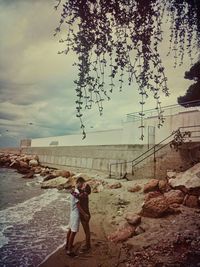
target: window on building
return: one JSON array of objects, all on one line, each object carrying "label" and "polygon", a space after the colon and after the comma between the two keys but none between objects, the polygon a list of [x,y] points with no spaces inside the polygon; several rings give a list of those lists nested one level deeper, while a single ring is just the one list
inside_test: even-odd
[{"label": "window on building", "polygon": [[49,146],[58,146],[59,142],[57,141],[51,141],[49,144]]}]

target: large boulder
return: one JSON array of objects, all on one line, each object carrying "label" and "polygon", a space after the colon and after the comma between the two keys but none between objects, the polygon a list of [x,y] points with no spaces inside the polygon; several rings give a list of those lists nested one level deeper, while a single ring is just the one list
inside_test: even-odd
[{"label": "large boulder", "polygon": [[127,191],[130,192],[137,192],[141,190],[143,188],[139,185],[133,185],[135,186],[131,186],[127,188]]},{"label": "large boulder", "polygon": [[71,174],[70,172],[66,170],[62,170],[61,173],[60,177],[61,176],[67,178],[68,178],[72,175]]},{"label": "large boulder", "polygon": [[186,195],[184,201],[184,205],[185,205],[191,208],[199,208],[199,201],[197,196],[190,195]]},{"label": "large boulder", "polygon": [[20,167],[20,164],[18,160],[12,160],[9,166],[9,167],[16,168],[16,169]]},{"label": "large boulder", "polygon": [[30,168],[22,167],[19,166],[17,169],[18,172],[22,174],[28,174],[30,172]]},{"label": "large boulder", "polygon": [[153,192],[149,192],[145,197],[145,201],[148,201],[149,199],[159,197],[164,195],[159,191],[155,191]]},{"label": "large boulder", "polygon": [[39,164],[39,162],[35,159],[31,159],[29,162],[29,166],[34,167],[38,166]]},{"label": "large boulder", "polygon": [[29,167],[28,163],[23,161],[19,161],[19,166],[22,168],[29,168]]},{"label": "large boulder", "polygon": [[155,218],[162,217],[167,213],[169,209],[169,205],[164,196],[160,196],[158,197],[152,198],[147,201],[145,201],[142,207],[142,211],[140,213],[141,216],[150,217]]},{"label": "large boulder", "polygon": [[61,177],[69,178],[71,175],[69,171],[65,170],[54,170],[52,174],[56,177],[63,176]]},{"label": "large boulder", "polygon": [[127,223],[122,223],[115,232],[108,236],[108,240],[113,242],[117,242],[116,243],[125,241],[129,238],[133,236],[135,232],[135,227]]},{"label": "large boulder", "polygon": [[31,155],[32,159],[37,160],[39,163],[39,159],[38,155],[32,155],[32,157]]},{"label": "large boulder", "polygon": [[167,177],[168,179],[175,178],[177,174],[175,171],[167,171]]},{"label": "large boulder", "polygon": [[113,189],[117,189],[122,187],[121,183],[117,183],[119,182],[108,185],[108,188]]},{"label": "large boulder", "polygon": [[8,156],[2,156],[0,159],[0,166],[9,166],[11,162],[10,157]]},{"label": "large boulder", "polygon": [[25,162],[29,162],[32,158],[31,155],[24,155],[20,157],[20,160]]},{"label": "large boulder", "polygon": [[184,199],[184,195],[182,191],[178,190],[171,190],[171,191],[164,193],[164,195],[168,204],[170,204],[168,205],[176,203],[178,204],[182,204]]},{"label": "large boulder", "polygon": [[169,191],[171,189],[167,181],[168,180],[159,180],[158,187],[161,193],[162,192],[163,193]]},{"label": "large boulder", "polygon": [[87,184],[89,184],[91,188],[93,193],[98,193],[104,190],[104,187],[106,183],[105,182],[105,181],[98,179],[92,179],[88,181],[87,180]]},{"label": "large boulder", "polygon": [[174,188],[180,188],[181,190],[185,189],[188,191],[190,191],[195,189],[199,189],[199,190],[196,191],[200,193],[200,164],[200,163],[198,163],[191,168],[184,172],[176,174],[176,178],[174,178],[169,180],[169,184]]},{"label": "large boulder", "polygon": [[137,225],[140,224],[141,220],[141,216],[130,212],[126,214],[125,217],[125,218],[129,224],[133,225]]},{"label": "large boulder", "polygon": [[51,179],[47,181],[42,182],[41,187],[41,188],[45,189],[52,188],[60,188],[61,186],[65,187],[64,186],[68,181],[68,179],[60,176],[61,177],[57,177],[53,179]]},{"label": "large boulder", "polygon": [[151,179],[148,183],[144,185],[144,190],[143,188],[144,193],[147,193],[151,191],[156,191],[158,188],[159,180],[155,179]]}]

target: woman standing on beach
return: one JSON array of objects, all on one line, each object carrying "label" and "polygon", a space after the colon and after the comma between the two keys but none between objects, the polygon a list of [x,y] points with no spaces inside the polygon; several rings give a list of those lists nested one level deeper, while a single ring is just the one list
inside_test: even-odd
[{"label": "woman standing on beach", "polygon": [[69,227],[70,227],[67,234],[67,244],[66,242],[67,255],[71,257],[75,257],[76,255],[72,250],[73,245],[76,234],[78,232],[80,223],[80,215],[81,215],[85,222],[89,222],[90,217],[81,207],[79,198],[77,197],[80,193],[81,188],[83,188],[85,181],[82,177],[79,177],[76,182],[76,186],[74,191],[71,195],[71,203],[70,218]]}]

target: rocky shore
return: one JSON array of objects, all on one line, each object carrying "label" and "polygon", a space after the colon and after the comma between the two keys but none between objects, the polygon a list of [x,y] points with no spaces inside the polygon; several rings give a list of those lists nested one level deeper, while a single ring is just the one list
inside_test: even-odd
[{"label": "rocky shore", "polygon": [[[78,258],[74,259],[70,259],[66,254],[64,248],[60,249],[48,258],[45,262],[41,264],[41,267],[85,267],[83,266],[95,267],[99,266],[106,267],[114,266],[125,267],[145,267],[176,266],[195,267],[200,266],[200,162],[183,173],[168,172],[165,180],[153,179],[149,180],[145,179],[140,179],[133,181],[108,179],[107,174],[96,171],[75,169],[57,170],[40,165],[37,155],[18,155],[1,153],[0,156],[0,167],[6,167],[15,168],[18,172],[23,173],[25,179],[34,179],[35,175],[39,174],[44,177],[41,188],[56,188],[59,190],[68,190],[72,187],[79,176],[83,176],[92,187],[92,193],[90,197],[90,207],[92,216],[91,223],[92,249],[88,254],[80,254]],[[77,237],[74,250],[78,252],[80,247],[84,240],[82,228]]]}]

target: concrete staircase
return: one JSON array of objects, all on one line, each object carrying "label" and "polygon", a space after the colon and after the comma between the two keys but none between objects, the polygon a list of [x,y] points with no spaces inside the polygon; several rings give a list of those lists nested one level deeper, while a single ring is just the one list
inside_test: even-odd
[{"label": "concrete staircase", "polygon": [[[186,137],[181,145],[178,150],[171,147],[172,142],[177,138],[178,133],[180,138],[180,132],[181,127],[171,135],[158,144],[153,147],[142,154],[132,161],[128,162],[122,162],[117,164],[113,164],[115,168],[114,172],[112,172],[110,167],[110,177],[115,177],[116,179],[125,178],[128,180],[142,179],[147,178],[156,178],[161,179],[166,177],[167,170],[182,171],[186,170],[191,167],[193,163],[200,161],[200,142],[196,142],[196,138],[200,132],[200,126],[198,125],[196,126],[189,126],[191,134],[189,137]],[[186,131],[188,131],[187,127],[184,127],[185,132],[183,130],[183,135]],[[166,139],[169,143],[162,144]],[[195,136],[191,136],[193,132]],[[194,137],[194,141],[192,138]]]}]

